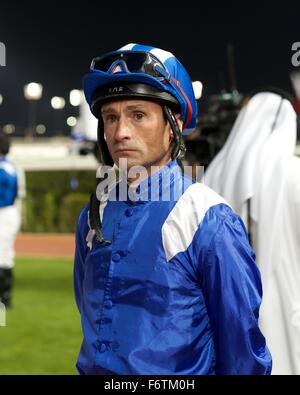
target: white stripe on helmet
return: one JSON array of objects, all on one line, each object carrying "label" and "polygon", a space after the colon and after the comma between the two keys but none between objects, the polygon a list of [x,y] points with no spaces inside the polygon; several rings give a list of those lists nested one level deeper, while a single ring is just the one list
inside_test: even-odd
[{"label": "white stripe on helmet", "polygon": [[166,60],[172,57],[174,57],[174,55],[170,52],[163,50],[162,50],[158,48],[155,48],[150,51],[150,52],[155,56],[163,63],[165,63]]},{"label": "white stripe on helmet", "polygon": [[137,44],[133,43],[129,43],[131,44],[128,44],[120,48],[119,50],[130,50]]}]

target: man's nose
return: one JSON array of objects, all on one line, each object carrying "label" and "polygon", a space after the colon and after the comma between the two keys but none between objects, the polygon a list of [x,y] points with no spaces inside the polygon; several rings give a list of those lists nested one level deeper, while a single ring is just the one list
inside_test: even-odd
[{"label": "man's nose", "polygon": [[131,137],[131,129],[129,124],[125,116],[120,116],[120,118],[118,120],[116,129],[115,134],[115,139],[121,141],[119,140],[130,139]]}]

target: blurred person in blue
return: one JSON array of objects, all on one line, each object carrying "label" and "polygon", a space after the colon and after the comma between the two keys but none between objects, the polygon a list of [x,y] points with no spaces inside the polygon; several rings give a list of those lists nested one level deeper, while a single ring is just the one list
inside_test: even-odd
[{"label": "blurred person in blue", "polygon": [[16,202],[18,187],[18,179],[16,167],[8,160],[7,155],[9,153],[10,143],[9,138],[1,132],[0,134],[0,300],[7,308],[11,307],[12,303],[13,275],[14,261],[15,252],[14,247],[15,239],[20,226],[20,217]]},{"label": "blurred person in blue", "polygon": [[[115,165],[120,171],[121,177],[116,181],[107,173],[101,176],[96,193],[92,194],[90,202],[79,215],[76,234],[76,248],[74,264],[74,285],[76,302],[81,316],[83,340],[76,366],[80,374],[156,374],[205,375],[244,374],[267,375],[271,373],[272,359],[258,323],[262,292],[260,274],[241,219],[220,196],[203,184],[194,181],[185,174],[181,161],[185,154],[184,136],[192,132],[196,127],[197,105],[191,80],[185,68],[172,53],[154,47],[136,44],[130,44],[93,60],[89,72],[84,79],[84,93],[91,110],[98,120],[98,142],[102,156],[102,168]],[[127,166],[124,172],[122,163],[125,159]],[[169,198],[165,199],[166,190],[170,191]],[[135,167],[140,175],[136,179]],[[124,199],[124,183],[127,189]]]}]

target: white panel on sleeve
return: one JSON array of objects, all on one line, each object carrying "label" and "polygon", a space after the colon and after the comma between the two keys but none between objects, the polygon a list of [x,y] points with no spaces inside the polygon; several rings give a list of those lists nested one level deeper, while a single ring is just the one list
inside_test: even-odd
[{"label": "white panel on sleeve", "polygon": [[227,204],[225,200],[211,189],[200,183],[195,183],[188,188],[180,198],[168,216],[162,227],[162,239],[163,245],[168,262],[178,253],[184,251],[189,247],[198,228],[206,213],[211,207],[221,203]]},{"label": "white panel on sleeve", "polygon": [[5,172],[12,176],[14,176],[16,174],[16,170],[14,166],[11,163],[7,162],[3,162],[5,161],[1,162],[0,163],[0,169],[2,168]]}]

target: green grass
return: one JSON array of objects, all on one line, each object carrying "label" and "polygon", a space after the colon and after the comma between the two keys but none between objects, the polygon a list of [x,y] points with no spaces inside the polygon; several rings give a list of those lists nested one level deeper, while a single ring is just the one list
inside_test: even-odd
[{"label": "green grass", "polygon": [[75,365],[82,339],[80,320],[73,294],[73,281],[72,277],[73,267],[72,259],[58,259],[18,258],[16,262],[16,266],[14,271],[15,281],[13,296],[13,308],[6,310],[6,327],[0,327],[0,374],[77,374]]}]

